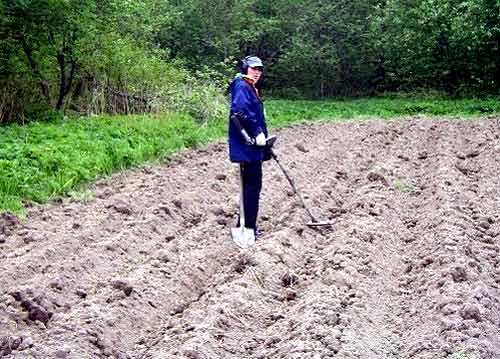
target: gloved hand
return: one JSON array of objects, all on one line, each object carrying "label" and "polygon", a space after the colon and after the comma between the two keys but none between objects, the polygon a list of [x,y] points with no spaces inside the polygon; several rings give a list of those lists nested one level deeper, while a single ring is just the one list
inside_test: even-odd
[{"label": "gloved hand", "polygon": [[258,146],[266,146],[266,136],[262,132],[258,134],[255,139],[255,144]]}]

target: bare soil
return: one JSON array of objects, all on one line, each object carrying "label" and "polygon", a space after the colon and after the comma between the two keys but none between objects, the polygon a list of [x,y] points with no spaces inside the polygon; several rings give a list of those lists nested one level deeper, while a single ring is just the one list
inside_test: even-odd
[{"label": "bare soil", "polygon": [[479,359],[500,357],[500,120],[492,117],[471,120],[416,118],[391,121],[369,120],[352,122],[302,124],[279,131],[278,154],[318,218],[336,220],[333,228],[312,229],[304,225],[308,217],[274,162],[266,162],[259,224],[266,234],[249,250],[238,249],[230,239],[230,228],[236,222],[238,185],[237,169],[227,159],[225,142],[177,154],[167,163],[129,170],[93,184],[89,198],[68,198],[31,208],[25,221],[4,213],[0,219],[0,357],[13,358],[317,358],[422,358]]}]

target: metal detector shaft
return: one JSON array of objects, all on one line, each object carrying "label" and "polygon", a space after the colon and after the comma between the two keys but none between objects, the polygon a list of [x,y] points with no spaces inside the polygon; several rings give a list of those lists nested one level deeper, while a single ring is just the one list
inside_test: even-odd
[{"label": "metal detector shaft", "polygon": [[298,196],[303,207],[306,211],[310,218],[312,223],[315,223],[319,221],[313,216],[313,215],[310,210],[306,205],[302,197],[298,191],[292,179],[281,164],[273,150],[271,148],[270,153],[271,151],[271,156],[276,162],[286,178],[290,184],[295,194]]}]

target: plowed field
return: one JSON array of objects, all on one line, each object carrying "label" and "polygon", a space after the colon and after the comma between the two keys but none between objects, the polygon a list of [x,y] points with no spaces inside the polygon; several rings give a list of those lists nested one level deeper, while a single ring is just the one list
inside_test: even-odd
[{"label": "plowed field", "polygon": [[224,142],[176,154],[168,163],[129,170],[92,184],[90,198],[77,200],[70,198],[31,208],[25,221],[4,213],[0,221],[0,357],[11,358],[255,358],[482,359],[500,357],[500,120],[492,117],[472,120],[412,118],[393,121],[368,120],[351,122],[302,124],[280,130],[276,151],[316,216],[336,221],[332,228],[307,228],[307,215],[274,162],[266,162],[259,224],[265,233],[251,249],[241,250],[230,240],[230,228],[236,223],[238,187],[237,169],[228,161]]}]

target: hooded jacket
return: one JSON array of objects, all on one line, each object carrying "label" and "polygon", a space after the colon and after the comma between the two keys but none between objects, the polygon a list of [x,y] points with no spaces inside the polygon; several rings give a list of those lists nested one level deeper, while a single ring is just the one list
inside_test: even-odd
[{"label": "hooded jacket", "polygon": [[[232,82],[229,87],[229,91],[231,95],[231,104],[230,115],[240,112],[244,115],[240,120],[242,126],[247,132],[251,138],[255,138],[259,133],[263,133],[267,138],[268,134],[265,121],[264,110],[262,102],[254,85],[254,81],[250,78],[243,75],[238,75]],[[248,145],[235,124],[229,119],[228,133],[229,153],[230,160],[233,162],[240,162],[263,161],[270,159],[268,148],[254,145]]]}]

